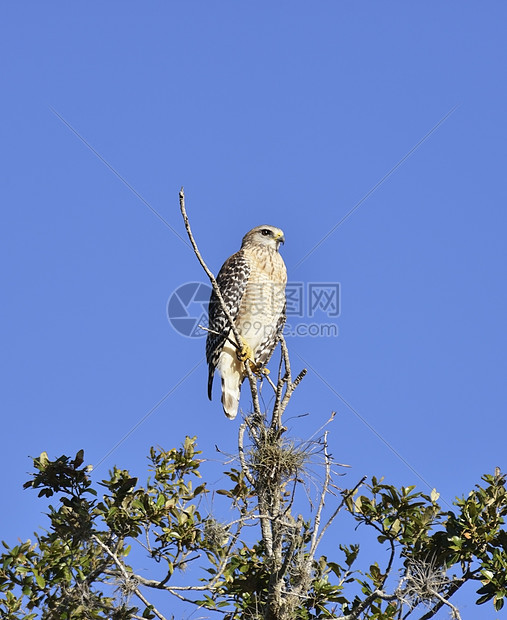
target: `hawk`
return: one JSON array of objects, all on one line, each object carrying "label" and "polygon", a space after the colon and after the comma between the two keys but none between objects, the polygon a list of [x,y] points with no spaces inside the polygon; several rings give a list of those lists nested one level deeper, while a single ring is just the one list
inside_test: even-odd
[{"label": "hawk", "polygon": [[237,416],[241,385],[246,376],[244,359],[256,373],[267,363],[275,348],[284,325],[286,305],[285,290],[287,278],[285,264],[279,252],[279,245],[285,241],[283,231],[273,226],[263,225],[251,230],[244,236],[240,250],[228,258],[218,273],[217,284],[242,341],[237,348],[234,344],[234,336],[227,319],[214,292],[212,292],[209,305],[209,330],[206,345],[206,355],[209,369],[208,384],[208,398],[212,399],[212,386],[215,369],[219,371],[221,379],[223,409],[227,417],[233,419]]}]

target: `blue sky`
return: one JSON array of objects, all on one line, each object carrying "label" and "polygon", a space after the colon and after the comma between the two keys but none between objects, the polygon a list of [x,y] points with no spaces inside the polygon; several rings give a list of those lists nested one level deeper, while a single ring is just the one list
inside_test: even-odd
[{"label": "blue sky", "polygon": [[[331,323],[339,329],[336,337],[293,337],[288,340],[294,368],[311,367],[286,413],[295,437],[307,438],[336,410],[330,440],[334,457],[352,467],[343,486],[352,486],[364,474],[382,476],[394,484],[436,487],[447,501],[470,490],[483,473],[506,467],[506,205],[507,105],[505,24],[507,9],[503,3],[322,2],[295,2],[77,3],[8,3],[1,7],[0,34],[2,90],[1,163],[2,410],[5,422],[1,440],[2,495],[12,501],[2,517],[2,539],[26,538],[45,521],[42,504],[21,488],[31,467],[29,456],[71,454],[82,447],[99,480],[115,463],[142,475],[150,445],[174,446],[195,433],[206,458],[219,459],[214,446],[233,453],[238,424],[225,419],[218,401],[207,401],[203,338],[183,338],[168,322],[166,309],[169,296],[182,284],[206,280],[186,242],[178,208],[178,189],[185,185],[187,207],[201,251],[214,271],[238,248],[244,232],[266,222],[286,231],[283,253],[292,283],[341,283],[341,316],[302,317],[301,322]],[[465,617],[492,618],[490,608],[475,608],[471,591],[456,596]],[[165,401],[106,458],[114,446],[167,394]],[[341,542],[337,528],[328,537],[329,550]],[[334,228],[334,232],[301,261]]]}]

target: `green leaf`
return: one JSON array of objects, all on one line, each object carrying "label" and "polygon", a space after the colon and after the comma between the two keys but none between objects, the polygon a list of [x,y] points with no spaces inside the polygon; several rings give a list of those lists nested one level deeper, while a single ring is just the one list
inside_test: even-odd
[{"label": "green leaf", "polygon": [[36,582],[39,587],[43,589],[45,587],[46,583],[44,577],[34,570],[34,575]]},{"label": "green leaf", "polygon": [[84,460],[84,450],[82,449],[77,452],[77,453],[74,460],[74,467],[77,468],[81,466]]},{"label": "green leaf", "polygon": [[477,605],[481,605],[490,600],[493,598],[493,594],[488,594],[481,596],[476,602]]},{"label": "green leaf", "polygon": [[395,519],[392,524],[390,528],[390,533],[394,534],[396,536],[399,532],[401,528],[401,523],[399,519]]}]

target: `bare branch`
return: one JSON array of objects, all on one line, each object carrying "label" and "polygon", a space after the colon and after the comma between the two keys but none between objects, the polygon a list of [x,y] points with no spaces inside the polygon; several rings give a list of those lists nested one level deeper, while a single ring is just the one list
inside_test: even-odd
[{"label": "bare branch", "polygon": [[[286,408],[293,393],[307,372],[306,368],[301,371],[293,382],[292,378],[290,361],[287,346],[283,334],[279,337],[285,370],[284,376],[280,379],[280,371],[279,374],[279,378],[271,425],[273,428],[281,426],[281,418]],[[282,392],[284,383],[285,385],[285,392],[282,398]]]},{"label": "bare branch", "polygon": [[364,610],[365,611],[376,599],[380,599],[386,601],[391,601],[399,599],[399,593],[388,594],[382,590],[376,589],[358,605],[356,609],[352,612],[344,616],[340,616],[335,618],[335,620],[357,620]]},{"label": "bare branch", "polygon": [[389,540],[390,546],[390,555],[386,569],[384,573],[384,577],[382,581],[382,586],[383,588],[387,580],[392,569],[393,564],[396,554],[396,549],[394,541],[390,536]]},{"label": "bare branch", "polygon": [[[289,547],[285,554],[284,560],[282,566],[280,570],[279,578],[281,579],[285,576],[288,571],[292,557],[294,553],[296,547],[297,537],[294,532]],[[302,515],[298,515],[297,522],[292,526],[298,531],[300,531],[303,525],[303,520]]]},{"label": "bare branch", "polygon": [[290,385],[292,382],[291,368],[289,355],[288,350],[285,339],[282,334],[280,337],[280,342],[282,354],[286,371],[287,383]]},{"label": "bare branch", "polygon": [[[217,331],[203,326],[199,324],[198,327],[204,331],[220,336],[221,336],[224,335]],[[228,342],[233,346],[234,346],[239,352],[240,348],[237,343],[228,337],[224,339]]]},{"label": "bare branch", "polygon": [[238,450],[241,467],[244,474],[246,478],[253,488],[255,485],[255,481],[251,475],[250,471],[246,463],[244,452],[244,434],[246,429],[247,423],[246,421],[243,421],[239,427],[238,436]]},{"label": "bare branch", "polygon": [[447,605],[451,610],[451,616],[453,620],[461,620],[461,616],[457,607],[456,607],[448,600],[443,597],[439,592],[435,590],[431,590],[431,594],[443,604],[441,605]]},{"label": "bare branch", "polygon": [[263,377],[269,384],[271,386],[275,393],[276,394],[278,388],[271,379],[268,374],[264,374]]},{"label": "bare branch", "polygon": [[467,572],[462,578],[453,580],[450,586],[447,590],[446,595],[446,599],[442,600],[443,598],[442,596],[437,603],[427,612],[418,619],[420,620],[429,620],[435,616],[438,611],[442,608],[444,604],[449,604],[448,599],[455,594],[462,585],[472,577],[472,573]]},{"label": "bare branch", "polygon": [[367,478],[366,474],[350,491],[343,496],[342,500],[339,505],[330,517],[321,532],[318,538],[317,543],[317,547],[321,541],[326,531],[345,504],[346,500],[350,497],[354,495],[358,488],[364,483]]},{"label": "bare branch", "polygon": [[[237,344],[237,347],[242,348],[242,341],[233,319],[226,305],[214,275],[208,267],[201,255],[193,235],[186,210],[185,203],[184,189],[182,187],[179,193],[179,197],[180,209],[188,236],[195,254],[202,267],[209,279],[220,306],[226,317]],[[244,367],[249,381],[253,404],[254,411],[260,415],[261,413],[256,380],[251,369],[249,360],[245,360]]]},{"label": "bare branch", "polygon": [[292,384],[292,392],[299,385],[301,381],[307,373],[307,369],[302,369]]},{"label": "bare branch", "polygon": [[[124,564],[110,548],[101,541],[99,537],[94,534],[91,536],[95,541],[111,558],[119,569],[126,583],[131,583],[133,579],[136,582],[140,581],[137,575],[128,572]],[[166,620],[166,618],[145,598],[136,586],[132,586],[132,590],[137,597],[141,600],[146,607],[151,607],[151,611],[161,620]]]},{"label": "bare branch", "polygon": [[309,555],[312,561],[313,560],[318,542],[320,539],[318,538],[322,511],[325,504],[325,499],[328,492],[331,476],[331,460],[328,453],[328,445],[327,440],[328,430],[324,434],[324,447],[325,469],[325,477],[314,523],[310,547]]}]

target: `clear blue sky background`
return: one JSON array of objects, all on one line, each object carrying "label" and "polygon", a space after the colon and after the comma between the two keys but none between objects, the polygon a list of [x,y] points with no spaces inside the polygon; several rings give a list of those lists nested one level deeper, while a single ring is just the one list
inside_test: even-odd
[{"label": "clear blue sky background", "polygon": [[[215,271],[239,246],[243,233],[264,222],[284,228],[287,242],[282,250],[292,282],[341,282],[341,316],[330,320],[322,315],[313,320],[336,323],[339,337],[290,337],[293,368],[312,367],[293,400],[287,416],[310,415],[288,423],[296,437],[309,437],[336,410],[330,441],[335,459],[352,466],[343,486],[351,486],[364,474],[384,475],[391,483],[435,487],[447,501],[466,492],[497,465],[506,470],[506,286],[507,160],[506,5],[501,2],[269,2],[221,2],[4,3],[0,11],[1,81],[1,287],[2,293],[1,402],[3,421],[0,457],[3,502],[0,537],[12,542],[45,524],[41,502],[22,487],[34,457],[44,450],[53,456],[85,449],[87,462],[98,463],[170,391],[168,398],[102,462],[95,475],[99,480],[114,463],[143,476],[149,446],[159,444],[169,449],[195,433],[206,458],[220,459],[213,446],[234,452],[238,423],[225,419],[219,403],[206,400],[206,377],[202,338],[184,338],[168,324],[166,302],[178,285],[205,279],[193,255],[177,235],[185,235],[178,209],[178,187],[185,185],[189,214],[203,254]],[[472,590],[456,596],[465,618],[506,617],[488,608],[475,608]],[[364,202],[301,264],[301,260],[364,197]],[[329,556],[342,539],[337,527],[326,542]],[[411,151],[410,155],[372,194],[367,193]],[[97,152],[86,147],[55,112]]]}]

